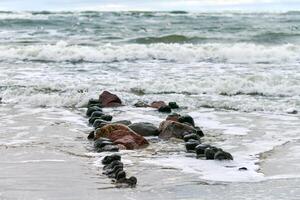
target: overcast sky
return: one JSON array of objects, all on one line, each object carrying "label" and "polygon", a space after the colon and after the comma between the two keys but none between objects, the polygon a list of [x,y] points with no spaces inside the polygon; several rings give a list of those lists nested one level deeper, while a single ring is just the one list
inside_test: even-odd
[{"label": "overcast sky", "polygon": [[300,10],[300,0],[0,0],[0,10],[11,10],[15,11],[34,10],[48,10],[52,11],[75,10],[95,10],[108,11],[131,10],[176,10],[199,11],[207,11],[230,10],[239,10],[262,11],[277,11]]}]

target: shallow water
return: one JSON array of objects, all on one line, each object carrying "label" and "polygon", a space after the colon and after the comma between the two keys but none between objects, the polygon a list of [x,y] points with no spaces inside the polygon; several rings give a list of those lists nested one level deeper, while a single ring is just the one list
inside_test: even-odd
[{"label": "shallow water", "polygon": [[[0,199],[94,199],[100,196],[110,199],[120,198],[129,199],[279,199],[300,199],[299,180],[300,175],[299,154],[300,128],[299,114],[288,114],[295,109],[299,111],[300,99],[300,66],[299,13],[168,13],[139,13],[134,12],[112,13],[91,12],[39,13],[0,13],[0,95],[3,99],[0,105]],[[147,121],[157,125],[167,116],[149,108],[135,108],[131,106],[138,100],[152,101],[156,100],[175,101],[183,108],[177,112],[190,114],[205,133],[204,142],[216,145],[232,153],[235,159],[229,162],[198,160],[185,152],[183,143],[176,140],[166,142],[150,137],[151,145],[146,149],[135,151],[122,151],[126,170],[131,175],[138,176],[137,188],[116,188],[102,173],[100,161],[105,154],[94,153],[90,142],[85,139],[91,128],[87,124],[84,106],[90,98],[96,98],[102,90],[109,90],[120,96],[126,106],[104,111],[113,115],[115,121],[126,119],[136,122]],[[238,171],[239,167],[247,167],[248,171]]]}]

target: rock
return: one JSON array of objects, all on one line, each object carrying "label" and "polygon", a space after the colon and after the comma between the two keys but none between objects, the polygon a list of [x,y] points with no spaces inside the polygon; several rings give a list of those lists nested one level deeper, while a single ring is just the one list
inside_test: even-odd
[{"label": "rock", "polygon": [[174,121],[178,122],[178,120],[180,116],[180,115],[176,113],[171,113],[173,114],[168,115],[166,119],[167,120]]},{"label": "rock", "polygon": [[237,170],[242,171],[246,171],[249,170],[245,167],[241,167]]},{"label": "rock", "polygon": [[169,102],[169,104],[168,104],[171,109],[178,109],[179,107],[176,102]]},{"label": "rock", "polygon": [[195,149],[197,156],[204,156],[205,154],[205,149],[210,148],[208,147],[212,147],[210,145],[206,144],[200,144],[196,146]]},{"label": "rock", "polygon": [[100,149],[107,145],[112,145],[113,143],[109,140],[106,138],[97,138],[99,139],[95,140],[94,144],[94,148],[99,149]]},{"label": "rock", "polygon": [[100,106],[100,101],[97,99],[90,99],[88,102],[87,106],[88,108],[94,106]]},{"label": "rock", "polygon": [[132,122],[128,120],[121,120],[119,121],[113,122],[113,124],[122,124],[128,126],[131,124],[132,124]]},{"label": "rock", "polygon": [[96,119],[93,124],[93,126],[95,129],[103,127],[105,125],[110,124],[108,122],[101,119]]},{"label": "rock", "polygon": [[185,124],[173,121],[167,120],[160,123],[159,130],[160,132],[159,137],[163,139],[169,139],[173,137],[181,139],[183,139],[184,134],[185,132],[196,133],[196,130],[192,127]]},{"label": "rock", "polygon": [[91,106],[93,107],[89,107],[86,113],[86,114],[89,118],[93,113],[93,112],[97,111],[101,111],[102,113],[102,108],[101,108],[98,106]]},{"label": "rock", "polygon": [[115,179],[117,180],[126,179],[126,172],[124,171],[118,171],[120,172],[116,173]]},{"label": "rock", "polygon": [[90,132],[87,138],[87,139],[92,140],[93,140],[95,136],[94,131]]},{"label": "rock", "polygon": [[91,118],[95,117],[93,118],[97,117],[100,117],[104,115],[105,114],[101,111],[94,111],[91,116]]},{"label": "rock", "polygon": [[199,141],[200,141],[200,138],[197,134],[193,133],[187,133],[189,134],[184,134],[183,138],[185,142],[187,142],[191,139],[193,139]]},{"label": "rock", "polygon": [[159,135],[159,131],[158,128],[151,123],[145,122],[141,122],[137,123],[134,123],[128,126],[129,128],[138,134],[142,136],[157,136]]},{"label": "rock", "polygon": [[214,156],[214,159],[217,160],[233,160],[233,158],[231,154],[225,151],[221,150],[220,150],[216,152]]},{"label": "rock", "polygon": [[127,178],[123,179],[117,179],[116,183],[118,184],[118,187],[123,187],[121,186],[128,187],[135,187],[137,183],[137,178],[133,176],[129,177],[131,178],[125,179]]},{"label": "rock", "polygon": [[99,129],[96,130],[96,134],[95,138],[105,137],[110,139],[115,144],[119,144],[123,145],[128,149],[136,149],[145,147],[149,144],[147,140],[143,137],[139,135],[132,130],[126,126],[121,124],[108,124]]},{"label": "rock", "polygon": [[124,166],[123,165],[123,163],[122,162],[118,160],[115,160],[113,161],[109,164],[104,166],[103,169],[104,170],[112,170],[115,166],[120,165]]},{"label": "rock", "polygon": [[97,120],[102,120],[101,117],[92,117],[88,120],[89,122],[89,124],[95,124],[93,123]]},{"label": "rock", "polygon": [[160,112],[170,113],[171,112],[171,108],[170,107],[166,105],[167,106],[162,106],[157,110]]},{"label": "rock", "polygon": [[191,152],[195,151],[196,146],[200,144],[201,143],[197,140],[191,139],[189,141],[185,143],[186,150],[189,152]]},{"label": "rock", "polygon": [[[123,170],[123,163],[119,163],[121,164],[116,164],[108,168],[107,168],[105,172],[102,173],[105,174],[109,176],[118,172],[119,171]],[[108,164],[107,166],[109,166]]]},{"label": "rock", "polygon": [[194,127],[195,126],[194,121],[192,117],[188,115],[183,115],[185,116],[180,116],[178,119],[179,122],[182,123],[187,123],[193,126]]},{"label": "rock", "polygon": [[107,91],[104,91],[101,95],[100,93],[99,100],[101,104],[101,106],[106,107],[114,107],[121,106],[122,104],[122,102],[118,96]]},{"label": "rock", "polygon": [[291,109],[287,110],[287,113],[290,114],[297,114],[298,112],[298,111],[294,109]]},{"label": "rock", "polygon": [[151,103],[150,107],[159,109],[159,108],[163,106],[167,106],[165,102],[163,101],[155,101]]},{"label": "rock", "polygon": [[101,119],[107,121],[111,121],[113,117],[110,115],[104,115],[100,117]]},{"label": "rock", "polygon": [[107,165],[111,163],[116,160],[121,161],[121,156],[118,154],[111,154],[113,155],[106,156],[101,160],[103,161],[101,161],[103,165]]},{"label": "rock", "polygon": [[205,152],[205,156],[207,160],[213,160],[215,156],[216,152],[219,152],[217,151],[222,150],[215,147],[208,147],[207,149],[206,147],[204,154]]},{"label": "rock", "polygon": [[149,107],[151,106],[146,103],[147,102],[140,101],[139,101],[133,105],[136,107],[145,107],[143,108],[147,107]]},{"label": "rock", "polygon": [[196,134],[200,137],[204,137],[204,133],[203,132],[199,127],[195,127],[196,131]]}]

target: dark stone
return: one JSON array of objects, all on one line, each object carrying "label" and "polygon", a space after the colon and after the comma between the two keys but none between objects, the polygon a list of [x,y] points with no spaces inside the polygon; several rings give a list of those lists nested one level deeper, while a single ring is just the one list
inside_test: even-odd
[{"label": "dark stone", "polygon": [[95,129],[100,128],[108,124],[108,122],[101,119],[96,119],[93,124],[93,126]]},{"label": "dark stone", "polygon": [[146,103],[147,102],[140,101],[139,101],[133,105],[136,107],[145,107],[143,108],[147,107],[149,107],[151,106]]},{"label": "dark stone", "polygon": [[200,141],[200,138],[197,134],[193,133],[189,133],[185,135],[184,136],[183,138],[185,142],[190,141],[188,140],[192,139]]},{"label": "dark stone", "polygon": [[169,102],[169,104],[168,104],[171,109],[178,109],[179,107],[176,102]]},{"label": "dark stone", "polygon": [[194,128],[195,124],[194,121],[192,117],[188,115],[185,115],[180,117],[179,116],[178,121],[181,123],[187,123],[193,126]]},{"label": "dark stone", "polygon": [[90,132],[87,138],[87,139],[92,140],[94,139],[95,135],[94,131]]},{"label": "dark stone", "polygon": [[94,111],[91,116],[91,118],[96,117],[100,117],[104,115],[105,114],[101,111]]},{"label": "dark stone", "polygon": [[169,106],[162,106],[157,110],[160,112],[170,113],[171,111],[171,107]]},{"label": "dark stone", "polygon": [[185,143],[186,150],[189,152],[195,151],[196,146],[200,144],[201,143],[197,140],[190,139],[189,141]]},{"label": "dark stone", "polygon": [[296,110],[291,110],[286,112],[289,114],[297,114],[299,112]]},{"label": "dark stone", "polygon": [[217,160],[233,160],[233,158],[231,154],[225,151],[220,150],[216,152],[214,156],[214,159]]},{"label": "dark stone", "polygon": [[94,106],[100,106],[100,101],[97,99],[90,99],[88,102],[87,106],[88,108]]},{"label": "dark stone", "polygon": [[111,154],[113,155],[106,156],[102,159],[102,163],[103,165],[107,165],[116,160],[119,161],[121,161],[121,156],[118,154]]},{"label": "dark stone", "polygon": [[123,171],[119,171],[118,173],[116,173],[115,179],[117,180],[126,179],[126,172],[122,170]]},{"label": "dark stone", "polygon": [[93,107],[89,107],[87,110],[86,114],[89,118],[91,116],[93,112],[98,111],[103,111],[101,110],[103,109],[98,106],[91,106]]},{"label": "dark stone", "polygon": [[204,151],[207,160],[213,160],[215,156],[216,152],[217,152],[221,149],[219,149],[215,147],[209,147],[205,149],[205,153]]},{"label": "dark stone", "polygon": [[127,184],[132,187],[134,187],[137,183],[137,178],[133,176],[127,179]]},{"label": "dark stone", "polygon": [[131,124],[132,124],[132,122],[128,120],[121,120],[119,121],[113,122],[113,124],[122,124],[128,126]]},{"label": "dark stone", "polygon": [[109,175],[117,173],[117,171],[122,170],[123,170],[123,164],[117,164],[119,165],[114,165],[113,167],[108,169],[104,172],[102,173],[108,175]]},{"label": "dark stone", "polygon": [[102,120],[101,117],[93,117],[89,118],[88,122],[89,120],[89,124],[94,124],[95,121],[99,119]]},{"label": "dark stone", "polygon": [[117,165],[122,165],[123,167],[123,163],[122,162],[118,160],[115,160],[113,161],[109,164],[104,166],[103,169],[103,170],[107,170],[112,169]]},{"label": "dark stone", "polygon": [[104,115],[99,118],[106,121],[111,121],[113,117],[110,115]]},{"label": "dark stone", "polygon": [[200,137],[204,137],[204,133],[203,132],[199,127],[195,127],[196,131],[196,134]]},{"label": "dark stone", "polygon": [[139,123],[134,123],[128,126],[129,128],[138,134],[144,136],[157,136],[159,135],[159,131],[158,128],[151,123],[145,122],[137,122]]},{"label": "dark stone", "polygon": [[242,171],[246,171],[249,170],[245,167],[241,167],[237,170]]},{"label": "dark stone", "polygon": [[106,107],[115,107],[120,106],[122,105],[122,101],[121,100],[118,96],[107,91],[104,91],[101,95],[100,93],[99,100],[101,104],[101,106]]},{"label": "dark stone", "polygon": [[100,138],[96,140],[95,140],[94,144],[94,148],[98,149],[102,149],[104,146],[108,145],[112,145],[113,143],[109,140],[105,138]]},{"label": "dark stone", "polygon": [[198,156],[204,156],[205,154],[205,149],[211,147],[210,145],[206,144],[200,144],[195,147],[196,153]]}]

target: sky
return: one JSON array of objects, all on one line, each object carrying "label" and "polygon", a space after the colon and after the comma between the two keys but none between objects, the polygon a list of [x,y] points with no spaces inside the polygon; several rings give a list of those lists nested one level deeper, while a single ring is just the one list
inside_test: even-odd
[{"label": "sky", "polygon": [[300,10],[300,0],[0,0],[0,10],[5,11],[39,11],[43,10],[56,11],[81,10],[117,11],[139,10],[142,11],[167,11],[174,10],[197,11],[217,11],[230,10],[253,11],[279,11]]}]

